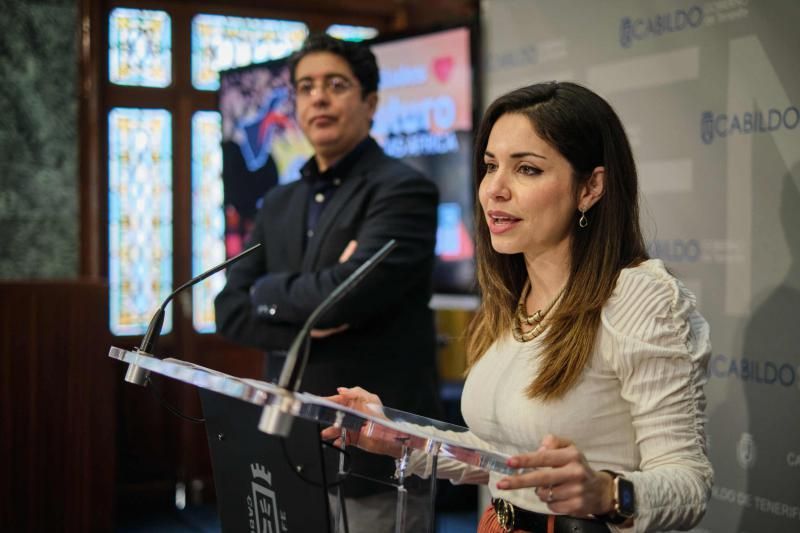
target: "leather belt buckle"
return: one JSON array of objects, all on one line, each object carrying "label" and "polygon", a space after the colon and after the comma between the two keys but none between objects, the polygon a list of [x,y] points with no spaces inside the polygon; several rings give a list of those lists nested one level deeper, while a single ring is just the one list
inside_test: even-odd
[{"label": "leather belt buckle", "polygon": [[515,522],[515,516],[513,504],[510,503],[502,499],[495,499],[493,504],[496,516],[499,525],[503,530],[504,532],[509,533],[513,531]]}]

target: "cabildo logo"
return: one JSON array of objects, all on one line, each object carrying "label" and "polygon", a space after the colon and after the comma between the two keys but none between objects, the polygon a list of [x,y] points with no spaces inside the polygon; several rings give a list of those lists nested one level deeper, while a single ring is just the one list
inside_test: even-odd
[{"label": "cabildo logo", "polygon": [[279,533],[288,531],[286,514],[278,508],[275,491],[271,487],[272,474],[263,465],[256,463],[250,464],[252,479],[251,486],[252,494],[247,497],[249,532],[254,533]]},{"label": "cabildo logo", "polygon": [[800,452],[789,452],[787,455],[787,462],[788,466],[793,467],[800,467]]},{"label": "cabildo logo", "polygon": [[702,254],[700,242],[696,239],[674,239],[670,240],[658,239],[648,243],[647,249],[650,256],[670,262],[688,262],[692,263],[700,261]]},{"label": "cabildo logo", "polygon": [[796,106],[789,106],[784,109],[772,108],[765,111],[759,110],[730,114],[720,113],[716,114],[711,111],[702,112],[700,132],[703,143],[710,144],[718,137],[724,138],[730,135],[743,134],[768,133],[780,130],[794,130],[800,123],[800,109]]},{"label": "cabildo logo", "polygon": [[628,48],[636,41],[659,37],[664,35],[715,25],[741,21],[749,16],[748,0],[710,0],[702,3],[651,16],[625,17],[620,20],[619,31],[619,39],[622,47]]},{"label": "cabildo logo", "polygon": [[[800,506],[766,498],[762,496],[748,493],[737,489],[724,487],[715,484],[712,488],[712,498],[719,501],[739,506],[745,508],[752,508],[760,512],[776,516],[795,520],[800,519]],[[766,528],[758,531],[778,531],[774,529]],[[794,530],[797,528],[790,528]]]},{"label": "cabildo logo", "polygon": [[755,440],[751,434],[744,432],[741,436],[737,446],[737,460],[740,466],[744,469],[749,469],[754,465],[757,453]]},{"label": "cabildo logo", "polygon": [[659,36],[665,34],[683,31],[700,27],[703,23],[704,17],[704,8],[698,4],[690,7],[647,17],[634,18],[628,17],[623,17],[620,22],[619,38],[622,47],[627,48],[631,46],[633,42]]},{"label": "cabildo logo", "polygon": [[798,376],[800,369],[789,363],[770,361],[750,360],[746,358],[734,358],[721,354],[716,354],[711,357],[707,372],[710,377],[721,378],[734,378],[746,382],[767,385],[775,385],[785,387],[800,387]]}]

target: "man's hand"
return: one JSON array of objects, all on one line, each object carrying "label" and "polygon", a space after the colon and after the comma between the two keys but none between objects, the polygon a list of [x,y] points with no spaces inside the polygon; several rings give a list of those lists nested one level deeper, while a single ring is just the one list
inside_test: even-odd
[{"label": "man's hand", "polygon": [[312,329],[310,333],[311,337],[319,339],[327,337],[332,335],[337,334],[349,328],[349,324],[343,324],[337,327],[324,329]]},{"label": "man's hand", "polygon": [[351,240],[346,247],[340,256],[339,263],[343,263],[347,261],[352,255],[355,251],[357,247],[357,241]]}]

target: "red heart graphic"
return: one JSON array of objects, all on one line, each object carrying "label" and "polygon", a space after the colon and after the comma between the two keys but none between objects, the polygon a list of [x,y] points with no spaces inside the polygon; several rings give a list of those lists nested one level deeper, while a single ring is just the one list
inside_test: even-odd
[{"label": "red heart graphic", "polygon": [[433,67],[434,73],[437,79],[442,83],[446,83],[449,77],[453,67],[453,59],[450,55],[445,57],[440,57],[433,60]]}]

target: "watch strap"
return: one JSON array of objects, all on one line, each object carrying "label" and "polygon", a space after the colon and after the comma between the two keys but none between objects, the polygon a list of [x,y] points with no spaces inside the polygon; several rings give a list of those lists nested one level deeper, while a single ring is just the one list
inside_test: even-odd
[{"label": "watch strap", "polygon": [[[613,508],[609,513],[595,516],[599,519],[615,525],[619,525],[624,523],[634,516],[634,512],[627,512],[623,510],[620,504],[622,497],[620,494],[620,480],[629,483],[631,482],[627,480],[620,474],[610,470],[600,470],[612,476],[613,486]],[[629,488],[632,492],[632,483]]]}]

